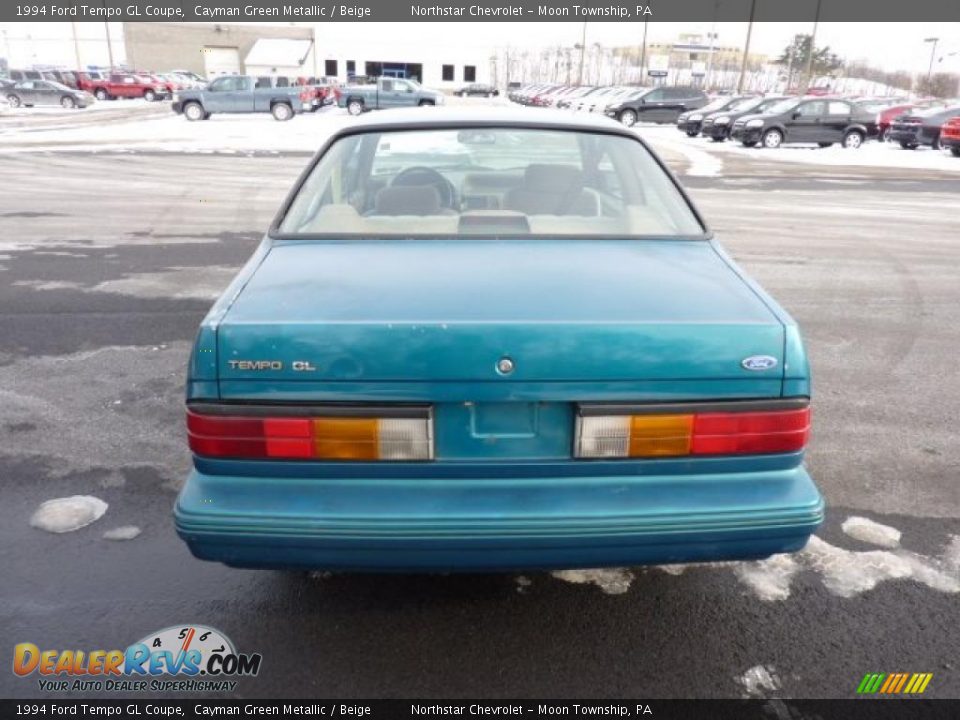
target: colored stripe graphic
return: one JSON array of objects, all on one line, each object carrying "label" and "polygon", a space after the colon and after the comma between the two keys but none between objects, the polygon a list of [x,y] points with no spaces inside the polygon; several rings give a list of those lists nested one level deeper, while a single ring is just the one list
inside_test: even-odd
[{"label": "colored stripe graphic", "polygon": [[933,677],[933,673],[866,673],[862,679],[856,690],[856,694],[873,694],[877,693],[890,695],[897,694],[923,694]]}]

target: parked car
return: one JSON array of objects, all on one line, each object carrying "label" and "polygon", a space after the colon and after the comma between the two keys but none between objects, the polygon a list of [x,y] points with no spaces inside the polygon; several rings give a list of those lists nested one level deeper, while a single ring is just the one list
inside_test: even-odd
[{"label": "parked car", "polygon": [[733,125],[737,119],[746,115],[760,114],[787,98],[783,96],[758,96],[739,101],[725,110],[712,113],[705,116],[702,122],[701,131],[705,137],[709,137],[716,142],[723,142],[728,138]]},{"label": "parked car", "polygon": [[5,90],[7,101],[13,107],[53,106],[59,105],[65,108],[85,108],[94,103],[94,97],[84,91],[74,89],[53,81],[43,80],[28,80],[16,84],[11,88]]},{"label": "parked car", "polygon": [[178,92],[170,106],[175,113],[181,113],[190,121],[206,120],[214,113],[270,113],[278,121],[290,120],[295,114],[311,108],[314,98],[311,87],[292,86],[280,87],[270,77],[260,78],[250,76],[235,75],[218,77],[204,87]]},{"label": "parked car", "polygon": [[442,93],[424,88],[413,80],[385,77],[379,77],[374,85],[349,85],[342,88],[338,106],[346,108],[350,115],[359,115],[365,111],[398,107],[430,106],[443,104],[444,98]]},{"label": "parked car", "polygon": [[565,109],[570,108],[581,99],[588,94],[597,90],[598,88],[591,86],[578,86],[573,91],[557,101],[555,107],[559,109]]},{"label": "parked car", "polygon": [[698,109],[708,104],[709,100],[706,94],[698,88],[679,86],[662,86],[644,89],[620,99],[606,108],[606,114],[617,119],[623,124],[629,127],[640,121],[659,123],[674,123],[682,112]]},{"label": "parked car", "polygon": [[900,144],[901,148],[913,150],[921,146],[929,146],[936,150],[940,148],[941,129],[944,123],[960,115],[960,105],[954,105],[947,107],[936,107],[918,111],[912,111],[899,117],[891,123],[888,133],[888,140]]},{"label": "parked car", "polygon": [[112,73],[95,80],[84,81],[85,89],[92,93],[98,100],[111,100],[121,98],[142,98],[151,102],[168,98],[172,95],[163,82],[144,76],[131,73]]},{"label": "parked car", "polygon": [[188,366],[186,420],[193,465],[175,504],[175,528],[196,557],[236,566],[371,571],[460,571],[618,566],[757,558],[800,550],[823,520],[824,501],[802,462],[810,426],[808,365],[796,324],[720,247],[674,177],[638,134],[593,117],[560,112],[466,111],[460,108],[369,117],[334,130],[284,203],[261,245],[201,324]]},{"label": "parked car", "polygon": [[786,143],[814,143],[825,148],[837,142],[848,148],[859,148],[867,138],[876,135],[876,121],[874,115],[863,111],[850,101],[817,97],[802,97],[783,100],[762,113],[743,116],[734,122],[730,137],[749,147],[762,143],[765,148],[775,149]]},{"label": "parked car", "polygon": [[680,114],[677,119],[677,126],[679,130],[691,137],[696,137],[701,131],[705,117],[713,113],[726,110],[737,104],[747,100],[752,100],[754,96],[750,95],[732,95],[728,96],[720,96],[697,110],[689,111]]},{"label": "parked car", "polygon": [[76,76],[78,89],[88,92],[93,93],[98,83],[104,83],[108,80],[108,75],[97,71],[77,71]]},{"label": "parked car", "polygon": [[944,123],[941,129],[940,143],[942,147],[948,149],[954,157],[960,157],[960,116],[957,116]]},{"label": "parked car", "polygon": [[499,96],[499,90],[491,85],[482,83],[471,83],[454,91],[454,94],[461,97],[473,96],[492,97]]}]

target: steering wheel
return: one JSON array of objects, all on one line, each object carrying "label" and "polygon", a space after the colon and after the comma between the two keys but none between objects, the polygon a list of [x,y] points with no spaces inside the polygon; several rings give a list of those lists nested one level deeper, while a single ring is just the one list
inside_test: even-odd
[{"label": "steering wheel", "polygon": [[402,186],[432,186],[439,192],[441,207],[449,209],[456,210],[456,190],[453,184],[439,172],[432,168],[424,166],[413,166],[406,168],[396,175],[390,183],[391,187]]}]

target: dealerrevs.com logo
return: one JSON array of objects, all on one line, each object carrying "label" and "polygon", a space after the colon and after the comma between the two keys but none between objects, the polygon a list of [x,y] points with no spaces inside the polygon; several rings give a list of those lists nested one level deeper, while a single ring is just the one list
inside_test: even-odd
[{"label": "dealerrevs.com logo", "polygon": [[38,676],[39,690],[54,692],[85,691],[154,692],[233,691],[237,684],[237,677],[256,676],[259,671],[262,657],[259,653],[249,654],[238,653],[230,639],[216,629],[199,625],[172,626],[148,636],[122,650],[42,650],[35,644],[27,642],[17,644],[14,649],[13,672],[20,677]]}]

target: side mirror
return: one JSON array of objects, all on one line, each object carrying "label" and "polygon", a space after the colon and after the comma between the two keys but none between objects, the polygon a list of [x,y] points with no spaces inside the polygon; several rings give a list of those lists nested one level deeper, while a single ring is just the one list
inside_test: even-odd
[{"label": "side mirror", "polygon": [[798,111],[793,111],[791,118],[795,120],[801,117],[802,113]]}]

